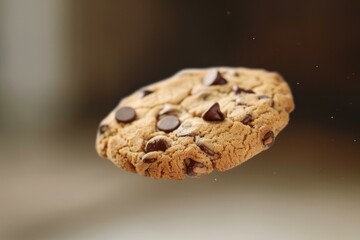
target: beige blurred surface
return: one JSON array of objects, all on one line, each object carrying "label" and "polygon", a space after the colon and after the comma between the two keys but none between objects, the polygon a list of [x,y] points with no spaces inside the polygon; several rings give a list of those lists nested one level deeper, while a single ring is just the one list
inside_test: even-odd
[{"label": "beige blurred surface", "polygon": [[[38,136],[33,139],[1,138],[1,159],[6,159],[0,170],[1,203],[0,208],[0,239],[260,239],[358,239],[360,232],[359,148],[353,148],[355,143],[352,137],[338,132],[329,133],[318,127],[303,124],[291,127],[280,135],[274,147],[244,164],[228,172],[211,174],[200,179],[187,179],[183,181],[154,180],[120,171],[108,161],[98,158],[93,149],[93,133],[87,128],[74,130],[71,135],[52,137],[47,141],[46,136]],[[17,148],[17,144],[22,146],[21,152]]]}]

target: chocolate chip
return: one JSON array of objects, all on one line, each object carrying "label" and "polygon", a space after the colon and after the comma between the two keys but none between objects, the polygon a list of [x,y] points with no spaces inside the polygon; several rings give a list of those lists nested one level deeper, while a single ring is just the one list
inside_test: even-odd
[{"label": "chocolate chip", "polygon": [[220,111],[220,107],[218,103],[216,102],[203,113],[202,118],[206,121],[223,121],[225,119],[224,114]]},{"label": "chocolate chip", "polygon": [[215,152],[213,151],[208,147],[200,140],[196,143],[197,145],[202,151],[211,156],[214,156],[215,154]]},{"label": "chocolate chip", "polygon": [[235,94],[246,93],[253,94],[256,93],[252,90],[249,90],[241,88],[238,86],[233,86],[232,89]]},{"label": "chocolate chip", "polygon": [[249,125],[250,122],[252,122],[253,118],[251,114],[247,114],[243,120],[241,122],[246,125]]},{"label": "chocolate chip", "polygon": [[142,161],[145,163],[152,163],[158,160],[156,159],[158,158],[142,158]]},{"label": "chocolate chip", "polygon": [[144,154],[141,158],[142,162],[145,163],[152,163],[156,161],[157,161],[157,153],[155,152],[151,152]]},{"label": "chocolate chip", "polygon": [[142,159],[144,163],[152,163],[158,160],[155,158],[144,158],[146,159]]},{"label": "chocolate chip", "polygon": [[186,174],[190,176],[195,176],[198,174],[195,171],[196,168],[203,168],[206,166],[203,163],[197,162],[190,158],[188,158],[185,160],[186,170]]},{"label": "chocolate chip", "polygon": [[156,151],[164,151],[168,148],[170,147],[170,143],[165,139],[160,137],[154,138],[149,140],[146,145],[145,147],[145,151],[146,153]]},{"label": "chocolate chip", "polygon": [[142,89],[142,97],[144,97],[154,92],[154,91],[148,89],[144,89],[143,91]]},{"label": "chocolate chip", "polygon": [[104,134],[109,128],[109,126],[105,124],[104,125],[100,125],[98,129],[98,130],[100,134]]},{"label": "chocolate chip", "polygon": [[136,118],[136,113],[134,109],[130,107],[123,107],[119,109],[118,109],[115,114],[115,119],[116,117],[117,122],[128,123],[132,121]]},{"label": "chocolate chip", "polygon": [[180,123],[179,119],[175,116],[167,116],[159,120],[157,124],[157,128],[162,131],[167,132],[167,133],[172,131],[178,128],[180,124]]},{"label": "chocolate chip", "polygon": [[268,147],[272,146],[275,140],[275,137],[273,132],[272,131],[268,131],[264,136],[262,139],[263,144]]},{"label": "chocolate chip", "polygon": [[213,70],[209,70],[203,80],[203,83],[208,86],[215,85],[222,85],[227,84],[227,80],[224,78],[223,77],[219,71],[215,69],[211,69]]}]

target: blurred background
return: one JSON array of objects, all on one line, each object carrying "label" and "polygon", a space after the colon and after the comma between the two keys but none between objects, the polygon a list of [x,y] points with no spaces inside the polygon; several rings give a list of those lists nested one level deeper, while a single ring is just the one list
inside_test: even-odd
[{"label": "blurred background", "polygon": [[[360,1],[238,1],[232,0],[206,1],[126,0],[118,1],[0,0],[0,239],[233,239],[360,239],[360,98]],[[282,132],[272,148],[240,166],[224,173],[214,173],[201,178],[178,181],[153,180],[119,170],[110,162],[98,157],[94,149],[95,136],[98,123],[123,97],[142,86],[167,77],[184,68],[219,66],[263,68],[280,72],[292,88],[296,104],[289,126]]]}]

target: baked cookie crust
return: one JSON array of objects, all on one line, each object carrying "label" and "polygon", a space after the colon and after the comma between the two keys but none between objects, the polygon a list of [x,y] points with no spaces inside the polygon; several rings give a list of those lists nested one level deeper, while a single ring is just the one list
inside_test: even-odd
[{"label": "baked cookie crust", "polygon": [[289,114],[295,109],[290,87],[278,73],[256,69],[221,67],[203,69],[189,69],[181,71],[169,78],[147,86],[122,99],[118,105],[101,123],[98,129],[96,141],[96,149],[99,155],[110,160],[117,166],[127,171],[154,178],[177,179],[182,179],[187,176],[198,177],[216,170],[225,171],[239,165],[259,153],[269,148],[274,142],[278,134],[287,124],[289,120]]}]

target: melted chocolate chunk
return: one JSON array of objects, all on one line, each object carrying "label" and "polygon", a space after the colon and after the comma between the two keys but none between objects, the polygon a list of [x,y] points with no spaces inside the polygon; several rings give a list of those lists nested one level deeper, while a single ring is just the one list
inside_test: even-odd
[{"label": "melted chocolate chunk", "polygon": [[104,125],[100,125],[98,129],[98,130],[100,134],[104,134],[109,128],[109,126],[105,124]]},{"label": "melted chocolate chunk", "polygon": [[214,156],[215,154],[215,152],[205,145],[202,141],[199,141],[196,143],[197,145],[202,151],[211,156]]},{"label": "melted chocolate chunk", "polygon": [[203,80],[203,83],[208,86],[215,85],[222,85],[227,84],[227,80],[224,78],[223,77],[219,71],[215,69],[211,69],[213,70],[209,70]]},{"label": "melted chocolate chunk", "polygon": [[275,137],[273,132],[271,131],[270,131],[266,133],[262,139],[263,144],[268,147],[272,146],[275,140]]},{"label": "melted chocolate chunk", "polygon": [[145,163],[152,163],[158,160],[155,158],[142,158],[142,161]]},{"label": "melted chocolate chunk", "polygon": [[246,116],[241,122],[246,125],[249,125],[250,122],[252,122],[253,118],[251,114],[247,114]]},{"label": "melted chocolate chunk", "polygon": [[154,91],[148,89],[144,89],[143,91],[142,89],[142,97],[144,97],[154,92]]},{"label": "melted chocolate chunk", "polygon": [[152,139],[148,141],[145,147],[145,151],[146,153],[156,151],[165,151],[166,149],[170,147],[170,143],[165,139],[161,138],[155,138],[157,139]]},{"label": "melted chocolate chunk", "polygon": [[119,109],[118,109],[115,114],[115,119],[116,117],[117,122],[126,123],[132,122],[136,117],[136,113],[134,109],[130,107],[123,107]]},{"label": "melted chocolate chunk", "polygon": [[186,170],[186,174],[189,176],[195,176],[198,174],[194,171],[195,169],[196,168],[203,168],[206,166],[203,163],[197,162],[190,158],[188,158],[185,160]]},{"label": "melted chocolate chunk", "polygon": [[206,121],[223,121],[225,118],[223,113],[221,112],[219,104],[217,102],[215,103],[203,113],[202,118]]},{"label": "melted chocolate chunk", "polygon": [[166,116],[158,121],[157,126],[158,129],[165,132],[171,132],[178,128],[180,124],[178,117],[174,116]]},{"label": "melted chocolate chunk", "polygon": [[235,94],[246,93],[253,94],[256,93],[252,90],[249,90],[241,88],[238,86],[233,86],[232,89]]}]

